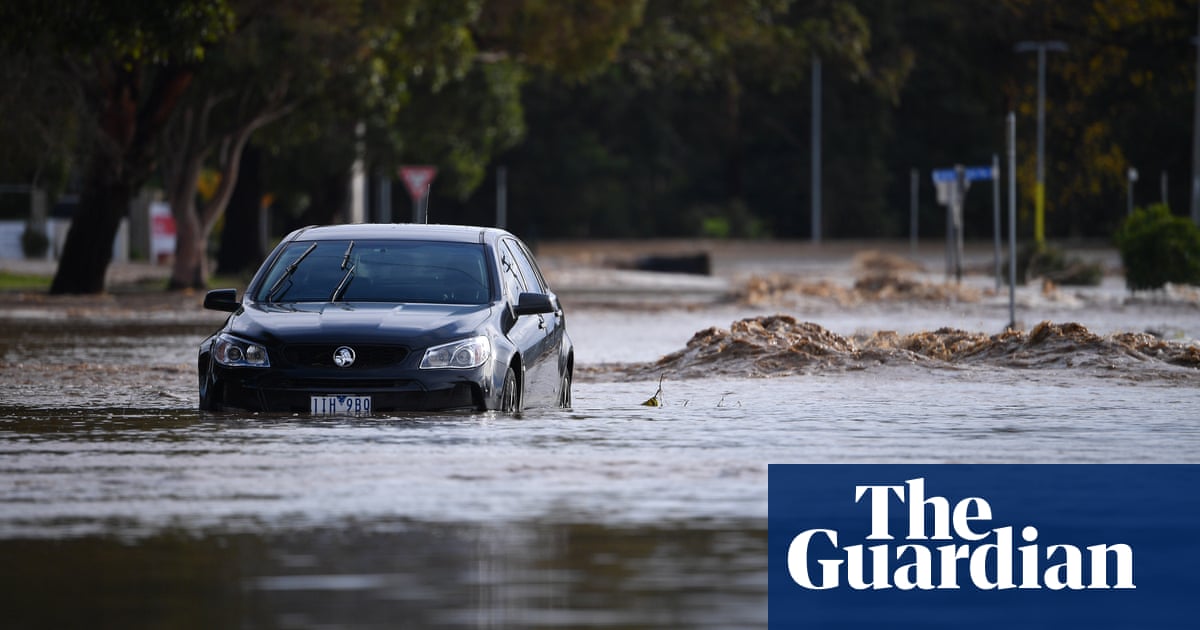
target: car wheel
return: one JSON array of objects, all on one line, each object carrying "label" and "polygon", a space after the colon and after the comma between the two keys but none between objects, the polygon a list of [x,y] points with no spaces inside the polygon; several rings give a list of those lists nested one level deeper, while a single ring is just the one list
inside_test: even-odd
[{"label": "car wheel", "polygon": [[572,379],[571,372],[568,371],[563,373],[561,384],[561,388],[559,396],[559,407],[565,409],[570,409],[572,404],[571,383]]},{"label": "car wheel", "polygon": [[199,407],[201,411],[205,411],[212,412],[221,411],[221,407],[219,389],[219,385],[213,382],[208,374],[202,372],[200,377],[199,388]]},{"label": "car wheel", "polygon": [[520,386],[514,369],[510,366],[507,370],[500,397],[500,411],[507,413],[515,413],[520,411],[521,403]]}]

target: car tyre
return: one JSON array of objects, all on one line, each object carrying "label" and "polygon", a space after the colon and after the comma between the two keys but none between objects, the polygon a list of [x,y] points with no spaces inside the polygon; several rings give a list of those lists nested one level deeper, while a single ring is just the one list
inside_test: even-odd
[{"label": "car tyre", "polygon": [[572,396],[571,392],[572,380],[571,372],[569,370],[563,373],[561,384],[561,388],[559,396],[559,407],[565,409],[570,409],[572,404]]},{"label": "car tyre", "polygon": [[209,373],[202,373],[199,385],[199,410],[207,412],[216,412],[221,410],[219,385],[212,381]]},{"label": "car tyre", "polygon": [[199,407],[201,411],[212,412],[220,412],[222,408],[217,390],[219,386],[214,383],[206,383],[200,388],[200,396]]},{"label": "car tyre", "polygon": [[516,413],[520,411],[521,407],[521,388],[515,370],[510,366],[507,370],[500,395],[500,411],[504,413]]}]

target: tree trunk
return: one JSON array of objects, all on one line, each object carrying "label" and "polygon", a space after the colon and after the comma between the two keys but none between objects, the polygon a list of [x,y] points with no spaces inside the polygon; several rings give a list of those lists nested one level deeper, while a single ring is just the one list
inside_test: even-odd
[{"label": "tree trunk", "polygon": [[169,64],[155,71],[148,93],[142,98],[144,70],[139,64],[126,58],[110,63],[98,62],[96,67],[94,107],[97,112],[97,135],[92,147],[78,210],[73,218],[50,291],[54,294],[102,293],[105,288],[105,276],[112,257],[113,242],[122,218],[127,215],[129,202],[151,173],[155,160],[152,146],[192,79],[191,69]]},{"label": "tree trunk", "polygon": [[208,276],[206,248],[207,240],[195,221],[188,221],[182,224],[177,222],[176,251],[171,277],[168,288],[172,290],[193,289],[201,290],[206,288]]},{"label": "tree trunk", "polygon": [[50,289],[51,294],[89,294],[102,293],[105,289],[105,275],[112,258],[113,243],[122,218],[126,216],[132,193],[129,183],[121,179],[110,164],[96,157],[83,189],[79,207],[70,225],[57,270]]}]

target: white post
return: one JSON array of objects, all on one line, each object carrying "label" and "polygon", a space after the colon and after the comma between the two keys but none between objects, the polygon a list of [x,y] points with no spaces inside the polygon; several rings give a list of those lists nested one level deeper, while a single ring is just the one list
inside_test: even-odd
[{"label": "white post", "polygon": [[503,229],[507,229],[507,167],[498,165],[496,173],[496,227]]},{"label": "white post", "polygon": [[1007,117],[1007,145],[1009,168],[1008,176],[1009,184],[1009,215],[1008,220],[1009,242],[1009,308],[1010,318],[1009,329],[1015,329],[1016,325],[1015,314],[1016,258],[1016,159],[1016,120],[1015,113],[1010,112]]},{"label": "white post", "polygon": [[363,159],[364,151],[365,123],[359,122],[356,126],[356,156],[352,168],[349,215],[346,219],[348,223],[363,223],[365,218],[366,192],[366,185],[365,168]]},{"label": "white post", "polygon": [[1001,208],[1000,189],[1001,185],[1000,176],[1000,157],[994,153],[992,167],[992,179],[994,214],[994,266],[995,288],[998,293],[1001,288]]}]

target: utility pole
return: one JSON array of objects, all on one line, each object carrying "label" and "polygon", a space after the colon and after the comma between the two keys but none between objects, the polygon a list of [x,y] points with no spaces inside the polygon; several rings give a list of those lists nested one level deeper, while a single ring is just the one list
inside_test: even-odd
[{"label": "utility pole", "polygon": [[1198,11],[1197,37],[1191,40],[1197,49],[1196,75],[1197,79],[1197,85],[1194,100],[1193,140],[1192,155],[1192,179],[1190,205],[1190,212],[1193,223],[1200,227],[1200,11]]},{"label": "utility pole", "polygon": [[918,216],[919,172],[917,168],[912,168],[910,172],[910,257],[915,260],[917,255],[918,237]]},{"label": "utility pole", "polygon": [[1040,249],[1044,247],[1045,235],[1045,158],[1045,80],[1046,52],[1064,52],[1069,49],[1063,41],[1021,41],[1014,47],[1017,53],[1036,52],[1038,66],[1037,89],[1037,150],[1035,196],[1035,244]]},{"label": "utility pole", "polygon": [[1010,317],[1009,330],[1014,330],[1016,326],[1015,311],[1016,259],[1017,252],[1016,241],[1016,196],[1017,192],[1016,181],[1016,118],[1015,113],[1010,111],[1006,118],[1006,132],[1009,173],[1008,182],[1009,209],[1008,224],[1009,252],[1009,311]]},{"label": "utility pole", "polygon": [[1127,170],[1127,216],[1133,215],[1134,209],[1134,185],[1137,181],[1139,176],[1137,169],[1131,166]]},{"label": "utility pole", "polygon": [[507,170],[506,166],[498,166],[496,170],[496,227],[503,229],[507,229]]},{"label": "utility pole", "polygon": [[811,157],[811,187],[812,191],[811,232],[812,244],[821,244],[821,172],[822,168],[821,141],[821,92],[822,88],[821,69],[821,60],[814,56],[812,64],[812,105],[811,134],[812,138]]}]

